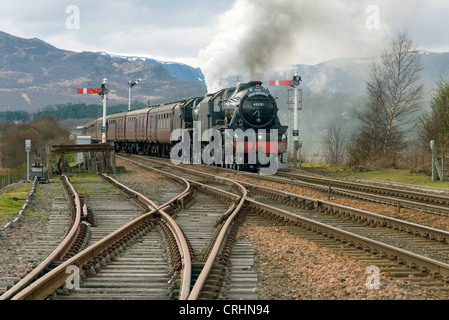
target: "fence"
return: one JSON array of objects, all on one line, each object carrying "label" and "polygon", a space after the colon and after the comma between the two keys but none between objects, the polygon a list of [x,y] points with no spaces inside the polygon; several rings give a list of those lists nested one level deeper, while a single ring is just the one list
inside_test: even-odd
[{"label": "fence", "polygon": [[14,183],[18,182],[22,180],[26,180],[27,170],[27,166],[28,165],[24,164],[16,168],[11,170],[7,173],[3,174],[0,174],[0,189],[2,189],[7,186]]}]

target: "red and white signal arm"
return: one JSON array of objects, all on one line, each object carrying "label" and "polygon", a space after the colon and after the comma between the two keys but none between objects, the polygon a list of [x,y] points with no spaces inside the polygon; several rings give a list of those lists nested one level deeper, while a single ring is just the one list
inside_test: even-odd
[{"label": "red and white signal arm", "polygon": [[269,83],[270,86],[288,86],[295,87],[299,86],[302,80],[300,76],[294,76],[292,80],[271,80]]},{"label": "red and white signal arm", "polygon": [[96,94],[100,93],[100,90],[102,89],[94,88],[78,88],[77,90],[77,94]]},{"label": "red and white signal arm", "polygon": [[270,86],[290,86],[292,85],[292,81],[290,80],[271,80],[269,83]]}]

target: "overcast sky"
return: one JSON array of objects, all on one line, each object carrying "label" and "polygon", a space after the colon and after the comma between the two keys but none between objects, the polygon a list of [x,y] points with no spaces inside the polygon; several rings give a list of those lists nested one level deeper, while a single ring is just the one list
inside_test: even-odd
[{"label": "overcast sky", "polygon": [[[235,39],[242,35],[241,25],[254,24],[259,31],[276,30],[277,37],[281,38],[290,33],[291,48],[282,44],[282,52],[290,57],[283,62],[292,63],[314,64],[335,58],[374,55],[378,53],[388,38],[407,28],[411,38],[421,49],[432,51],[449,51],[449,0],[401,0],[397,1],[375,0],[227,0],[223,1],[189,0],[140,1],[136,0],[112,1],[80,0],[42,0],[38,1],[24,0],[0,0],[0,30],[24,38],[39,38],[59,48],[75,51],[104,51],[110,53],[151,57],[162,60],[183,62],[200,68],[222,51],[231,50],[240,43]],[[283,8],[278,17],[271,22],[258,10],[268,6],[273,15],[277,15],[276,4]],[[291,10],[284,9],[291,4]]]}]

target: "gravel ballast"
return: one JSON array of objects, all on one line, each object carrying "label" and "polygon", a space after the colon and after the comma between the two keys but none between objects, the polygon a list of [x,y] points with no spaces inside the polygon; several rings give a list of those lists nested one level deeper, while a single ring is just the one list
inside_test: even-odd
[{"label": "gravel ballast", "polygon": [[412,300],[435,299],[447,299],[447,292],[420,288],[405,280],[391,278],[381,272],[379,280],[379,289],[366,287],[370,276],[366,271],[370,264],[358,260],[289,233],[280,227],[259,225],[248,220],[239,231],[238,238],[249,240],[253,245],[255,252],[255,262],[253,268],[258,277],[258,288],[259,298],[263,300]]},{"label": "gravel ballast", "polygon": [[[419,287],[403,279],[395,279],[381,273],[379,289],[370,289],[366,287],[368,275],[367,270],[369,264],[288,232],[280,226],[260,224],[249,217],[238,233],[238,237],[251,242],[255,252],[253,269],[258,277],[258,294],[260,299],[265,300],[394,300],[448,299],[449,294]],[[28,253],[23,255],[23,250],[29,242],[37,241],[38,237],[48,232],[47,225],[49,217],[28,217],[13,228],[3,232],[3,237],[0,241],[0,277],[22,277],[37,264],[37,259]],[[120,174],[123,180],[132,179],[136,185],[150,185],[155,179],[155,174],[135,167],[129,167],[118,159],[116,164],[126,166],[129,172]],[[397,216],[396,208],[365,202],[337,198],[331,200],[374,212]],[[327,200],[327,196],[302,188],[257,182],[273,188],[287,188],[289,192]],[[414,221],[419,219],[429,222],[429,215],[404,209],[400,214],[402,218]],[[51,208],[49,196],[41,194],[31,200],[31,205],[39,206],[41,211]],[[442,229],[447,229],[449,218],[439,217],[430,223]],[[38,194],[44,190],[38,186]],[[153,188],[159,184],[152,183]],[[223,174],[230,177],[235,175]]]}]

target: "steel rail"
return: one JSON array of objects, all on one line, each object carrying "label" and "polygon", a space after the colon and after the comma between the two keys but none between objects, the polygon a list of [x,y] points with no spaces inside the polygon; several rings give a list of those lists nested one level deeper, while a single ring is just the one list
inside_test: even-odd
[{"label": "steel rail", "polygon": [[127,237],[130,237],[140,232],[155,220],[155,215],[158,211],[154,210],[137,218],[84,250],[58,266],[37,280],[13,297],[12,300],[42,300],[46,298],[56,290],[66,283],[69,276],[66,271],[68,267],[75,266],[80,269],[84,266],[98,258],[102,257],[116,246],[120,246],[121,242],[126,241]]},{"label": "steel rail", "polygon": [[274,215],[282,220],[323,235],[341,242],[349,244],[364,250],[399,262],[404,263],[413,268],[419,268],[421,271],[428,272],[434,275],[439,275],[448,281],[449,277],[449,264],[422,256],[418,254],[371,239],[331,226],[303,217],[295,215],[287,211],[259,202],[253,199],[246,199],[249,205],[248,209],[253,209],[258,213],[262,214],[266,213]]},{"label": "steel rail", "polygon": [[[288,221],[314,231],[319,232],[343,242],[347,242],[365,250],[370,251],[374,254],[379,254],[396,260],[402,263],[407,262],[410,267],[419,268],[423,271],[439,275],[449,280],[449,264],[444,263],[427,257],[374,240],[334,227],[303,217],[298,216],[286,211],[256,201],[250,198],[246,198],[246,203],[250,206],[262,208],[262,211],[268,211],[275,212],[277,216],[281,217],[281,220]],[[348,214],[356,214],[365,215],[364,219],[376,217],[379,223],[386,223],[390,227],[399,229],[406,232],[419,233],[423,236],[432,239],[436,239],[443,242],[448,242],[448,238],[449,233],[445,231],[418,225],[361,210],[339,205],[332,203],[308,198],[312,202],[315,210],[346,210]],[[188,299],[194,299],[199,297],[200,290],[192,291]],[[200,173],[194,170],[186,169],[202,175],[209,175],[202,172]],[[289,196],[299,197],[299,195],[284,193]],[[411,228],[418,228],[418,231],[412,231]],[[394,224],[403,224],[400,227]],[[263,188],[251,185],[255,188]],[[231,223],[229,219],[226,223]],[[307,199],[302,197],[305,201]],[[150,159],[153,161],[159,161]]]},{"label": "steel rail", "polygon": [[277,172],[278,175],[286,178],[299,180],[309,182],[317,182],[328,185],[333,186],[337,186],[342,188],[349,189],[367,191],[380,194],[391,194],[396,197],[412,199],[428,199],[424,201],[432,202],[438,204],[449,204],[449,198],[446,196],[414,191],[397,189],[386,187],[373,185],[356,183],[356,182],[320,177],[315,177],[293,173]]},{"label": "steel rail", "polygon": [[[338,195],[381,203],[397,206],[399,209],[404,207],[422,210],[426,212],[442,215],[449,216],[449,207],[440,206],[432,204],[406,200],[409,198],[386,196],[358,191],[351,189],[347,189],[335,187],[328,185],[317,184],[315,183],[283,177],[264,176],[262,179],[277,183],[292,185],[313,189],[325,193]],[[359,185],[361,188],[365,185]],[[396,190],[395,188],[390,190]]]},{"label": "steel rail", "polygon": [[[176,241],[179,252],[181,256],[183,268],[181,274],[181,289],[179,297],[179,300],[185,300],[190,292],[191,275],[192,271],[191,257],[187,241],[182,231],[175,221],[163,210],[168,207],[173,203],[177,202],[188,195],[190,188],[190,184],[186,179],[182,179],[186,184],[186,188],[182,193],[166,203],[160,206],[140,193],[135,191],[106,174],[102,174],[103,177],[118,187],[126,191],[127,193],[135,195],[139,201],[147,205],[149,209],[160,213],[161,217],[166,223],[174,237]],[[181,178],[175,177],[179,179]]]},{"label": "steel rail", "polygon": [[145,160],[158,163],[170,167],[174,167],[180,170],[185,171],[217,181],[229,185],[236,186],[241,194],[238,198],[235,198],[236,195],[208,186],[206,186],[200,183],[192,181],[188,179],[190,183],[198,185],[204,188],[212,189],[227,196],[233,196],[238,203],[236,207],[232,211],[232,213],[227,212],[226,215],[228,217],[224,223],[217,237],[206,261],[188,297],[188,300],[196,300],[198,299],[205,284],[212,268],[220,254],[224,243],[227,239],[232,223],[233,223],[243,207],[247,198],[247,190],[240,184],[230,179],[186,168],[182,168],[158,160],[150,159],[143,157],[138,157]]},{"label": "steel rail", "polygon": [[[432,239],[439,239],[439,241],[449,243],[449,232],[433,228],[412,223],[382,215],[333,203],[305,197],[295,194],[283,191],[268,188],[261,186],[256,186],[246,182],[235,180],[240,184],[250,189],[265,190],[278,193],[278,195],[284,195],[300,199],[314,202],[323,208],[327,208],[331,210],[339,210],[342,212],[358,215],[364,219],[375,221],[375,223],[386,224],[402,230],[408,230],[408,232],[412,232],[426,236]],[[402,199],[401,201],[397,200],[396,204],[409,207],[417,208],[428,211],[433,211],[441,208],[441,211],[449,213],[449,208],[415,202]],[[354,195],[370,197],[386,203],[396,203],[391,198],[354,191],[350,191],[337,188],[330,188],[334,192],[343,193],[349,195]],[[301,181],[292,181],[298,184],[313,188],[318,189],[324,192],[328,191],[330,187]],[[291,183],[291,180],[268,176],[264,176],[263,179],[268,179],[274,181],[281,179],[286,183]],[[209,174],[190,169],[187,169],[193,172],[199,172],[201,175],[214,176]],[[422,195],[421,192],[416,194]],[[158,161],[152,159],[150,161]]]},{"label": "steel rail", "polygon": [[[238,204],[236,208],[232,212],[226,220],[225,223],[221,229],[219,234],[204,266],[193,287],[187,300],[197,300],[200,295],[204,285],[217,258],[220,254],[220,250],[223,248],[223,244],[226,239],[231,226],[237,216],[240,212],[247,198],[247,190],[241,185],[237,183],[233,182],[240,188],[242,195]],[[232,181],[227,179],[225,180]]]},{"label": "steel rail", "polygon": [[[440,204],[449,204],[449,197],[427,193],[397,189],[379,186],[363,184],[347,181],[318,177],[314,177],[292,173],[279,172],[274,176],[256,176],[251,173],[238,171],[239,174],[242,174],[250,178],[254,178],[261,179],[273,182],[299,186],[314,189],[324,193],[341,195],[344,196],[393,205],[399,208],[409,208],[422,210],[431,213],[449,216],[449,207],[437,205]],[[413,201],[408,199],[430,199],[426,201],[434,204]],[[235,173],[237,171],[219,167],[221,171]],[[380,194],[390,194],[393,196],[383,196]],[[317,181],[323,184],[312,183]],[[371,191],[375,193],[365,193]],[[366,191],[357,191],[357,189]],[[341,186],[339,188],[334,186]]]},{"label": "steel rail", "polygon": [[192,269],[192,264],[190,250],[185,236],[180,228],[171,216],[165,211],[176,203],[183,207],[184,205],[184,201],[190,194],[192,190],[190,182],[188,180],[155,168],[143,164],[125,157],[116,156],[124,160],[135,164],[146,169],[150,169],[151,170],[173,178],[177,181],[181,181],[185,185],[185,189],[178,195],[174,198],[159,206],[153,202],[153,204],[161,215],[162,218],[168,225],[175,237],[180,255],[183,262],[183,270],[181,278],[181,289],[179,297],[179,300],[186,300],[190,292]]},{"label": "steel rail", "polygon": [[44,274],[46,269],[50,266],[51,263],[57,262],[62,260],[65,254],[70,248],[77,236],[78,235],[82,212],[82,207],[80,198],[67,176],[63,175],[61,178],[65,186],[68,186],[69,197],[73,198],[73,202],[74,208],[72,208],[71,225],[71,227],[68,233],[58,247],[42,262],[25,277],[21,280],[9,290],[0,296],[0,300],[8,300],[12,298],[17,294],[36,280],[40,275]]},{"label": "steel rail", "polygon": [[179,195],[163,204],[159,206],[155,204],[155,206],[160,208],[161,209],[165,209],[169,206],[171,205],[175,202],[183,204],[182,203],[183,199],[185,199],[189,194],[191,192],[190,183],[187,179],[182,178],[175,175],[156,168],[151,167],[141,163],[122,156],[116,155],[116,157],[135,164],[146,169],[147,169],[160,173],[164,175],[168,175],[174,179],[175,181],[184,185],[184,189]]},{"label": "steel rail", "polygon": [[[134,194],[137,200],[148,206],[149,212],[137,218],[71,258],[61,264],[45,275],[26,287],[23,287],[12,295],[9,299],[16,300],[42,300],[66,283],[68,276],[66,271],[69,266],[76,266],[80,268],[97,259],[103,256],[114,247],[118,246],[129,238],[134,236],[139,233],[143,229],[147,228],[149,224],[157,219],[158,212],[172,231],[174,235],[178,235],[182,234],[181,230],[177,227],[172,218],[157,208],[155,203],[143,195],[118,182],[114,179],[104,174],[104,178],[115,184],[124,190],[129,194]],[[186,299],[190,288],[191,267],[190,260],[190,254],[187,248],[187,252],[183,254],[185,263],[182,277],[183,287],[180,294],[180,298]],[[182,252],[186,252],[187,244],[179,236],[175,236],[178,246],[183,248]],[[187,181],[186,189],[182,193],[183,197],[187,195],[187,190],[191,188]],[[174,201],[179,200],[180,195],[171,200]],[[76,192],[72,185],[71,192]],[[81,216],[81,208],[79,212]]]},{"label": "steel rail", "polygon": [[312,207],[316,210],[325,210],[336,213],[343,214],[348,216],[357,217],[363,221],[378,225],[382,225],[405,232],[410,233],[431,239],[437,240],[441,242],[449,243],[449,232],[442,230],[421,225],[390,217],[367,211],[333,203],[310,198],[287,192],[260,186],[254,186],[244,182],[239,182],[243,185],[257,193],[270,194],[282,201],[291,202],[295,204],[308,203],[308,207]]}]

